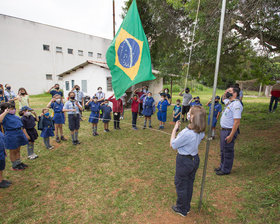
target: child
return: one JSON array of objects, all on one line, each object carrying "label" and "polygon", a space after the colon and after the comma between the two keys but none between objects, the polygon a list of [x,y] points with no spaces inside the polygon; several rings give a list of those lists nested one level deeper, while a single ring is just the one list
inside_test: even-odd
[{"label": "child", "polygon": [[176,101],[176,105],[174,106],[173,113],[173,122],[174,122],[176,123],[179,119],[180,121],[181,112],[181,110],[180,101],[181,103],[180,99],[177,99]]},{"label": "child", "polygon": [[3,172],[5,169],[5,164],[6,166],[5,160],[6,152],[5,154],[4,139],[4,135],[0,130],[0,188],[8,188],[12,183],[10,181],[6,180],[3,179]]},{"label": "child", "polygon": [[[219,116],[222,111],[222,107],[220,103],[219,104],[220,97],[218,96],[216,96],[215,99],[214,111],[213,115],[212,132],[212,139],[216,138],[215,137],[215,130],[216,126]],[[209,125],[210,125],[210,121],[211,107],[211,98],[207,104],[205,104],[209,107],[208,124]]]},{"label": "child", "polygon": [[[47,106],[48,108],[52,108],[54,112],[54,116],[53,118],[55,129],[56,142],[59,143],[62,141],[66,141],[66,139],[63,134],[63,126],[65,123],[65,116],[63,111],[63,107],[64,105],[61,98],[61,95],[56,94],[53,98],[48,104]],[[59,139],[59,131],[61,136]]]},{"label": "child", "polygon": [[191,108],[193,106],[202,106],[201,102],[200,104],[200,100],[199,96],[195,97],[194,97],[191,102],[190,104]]},{"label": "child", "polygon": [[111,114],[112,110],[110,106],[109,105],[109,101],[107,99],[103,102],[105,103],[100,104],[102,105],[101,108],[103,116],[102,115],[104,126],[104,132],[109,132],[109,123],[111,119]]},{"label": "child", "polygon": [[136,125],[137,121],[138,110],[139,110],[140,99],[138,99],[138,95],[136,93],[135,95],[134,93],[133,98],[130,99],[131,103],[132,119],[132,127],[134,130],[138,130]]},{"label": "child", "polygon": [[200,106],[194,106],[189,110],[190,116],[190,122],[188,126],[179,133],[176,138],[176,133],[180,126],[180,121],[177,121],[172,132],[170,140],[170,146],[175,150],[177,150],[176,164],[175,183],[177,195],[177,200],[176,205],[172,206],[173,211],[182,216],[186,216],[190,212],[192,195],[193,191],[193,185],[195,177],[196,172],[199,166],[198,146],[205,135],[204,133],[206,126],[206,112],[204,108]]},{"label": "child", "polygon": [[50,143],[50,137],[53,137],[54,135],[54,131],[53,133],[54,127],[53,119],[50,115],[49,110],[48,108],[44,108],[42,111],[42,115],[39,118],[38,130],[42,130],[42,131],[40,136],[44,139],[44,143],[46,147],[46,148],[50,150],[54,148],[54,146],[51,146]]},{"label": "child", "polygon": [[25,88],[21,88],[18,90],[18,94],[17,98],[19,102],[19,109],[20,109],[25,106],[29,107],[29,96]]},{"label": "child", "polygon": [[81,144],[80,143],[78,139],[78,131],[80,127],[80,110],[82,110],[82,108],[81,104],[77,101],[75,99],[75,94],[74,92],[70,92],[68,93],[69,101],[66,102],[63,108],[63,112],[67,112],[68,114],[69,130],[70,128],[72,140],[73,145]]},{"label": "child", "polygon": [[149,120],[149,128],[152,128],[151,123],[151,117],[153,114],[155,110],[155,102],[151,92],[148,92],[146,96],[146,94],[141,96],[140,100],[143,99],[143,109],[142,113],[145,117],[145,119],[143,129],[147,128],[146,127],[147,120]]},{"label": "child", "polygon": [[89,118],[89,122],[92,123],[93,136],[95,136],[100,135],[97,132],[97,126],[99,119],[100,113],[99,115],[100,111],[100,103],[98,101],[98,97],[96,96],[94,96],[93,99],[92,98],[89,102],[88,101],[86,105],[88,105],[90,107],[91,111],[90,117]]},{"label": "child", "polygon": [[163,92],[163,94],[161,94],[161,100],[158,104],[157,106],[158,110],[157,116],[159,121],[160,121],[160,124],[159,129],[164,129],[164,125],[166,121],[167,111],[167,107],[171,104],[167,101],[166,96]]},{"label": "child", "polygon": [[26,137],[22,130],[23,125],[20,118],[19,117],[15,115],[16,111],[15,106],[12,104],[8,103],[4,103],[2,104],[1,105],[1,109],[2,113],[0,116],[0,122],[1,124],[2,122],[5,133],[4,142],[5,148],[9,150],[10,152],[10,158],[12,165],[12,169],[16,171],[20,171],[23,170],[29,166],[25,164],[20,160],[20,147],[28,144],[27,135]]},{"label": "child", "polygon": [[[22,116],[21,120],[23,124],[23,131],[27,137],[28,141],[29,141],[27,146],[28,158],[32,160],[38,158],[38,154],[37,156],[34,152],[34,143],[38,136],[37,130],[35,129],[36,123],[35,124],[36,120],[38,122],[39,120],[35,112],[30,108],[26,106],[25,106],[21,108],[20,115]],[[31,115],[33,114],[34,116]]]},{"label": "child", "polygon": [[120,125],[120,116],[123,110],[123,104],[121,99],[116,100],[116,99],[112,97],[114,97],[114,93],[112,96],[108,98],[108,101],[112,102],[113,104],[114,121],[114,129],[121,129],[119,125]]}]

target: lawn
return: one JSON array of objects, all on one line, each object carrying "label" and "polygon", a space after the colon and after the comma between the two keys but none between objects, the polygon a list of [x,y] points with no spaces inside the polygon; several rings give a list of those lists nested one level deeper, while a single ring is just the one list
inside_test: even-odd
[{"label": "lawn", "polygon": [[[11,171],[11,166],[8,158],[5,174],[6,178],[12,180],[14,184],[9,189],[0,189],[0,223],[149,223],[246,223],[278,223],[280,219],[280,159],[279,118],[280,110],[273,114],[267,113],[269,99],[245,97],[244,102],[245,107],[241,124],[241,134],[238,138],[236,145],[235,161],[232,174],[227,176],[216,176],[212,170],[219,164],[219,140],[215,139],[211,143],[204,198],[202,211],[197,211],[198,204],[206,141],[200,144],[199,151],[201,162],[196,178],[191,213],[185,218],[173,214],[170,208],[176,200],[176,194],[174,184],[175,160],[176,154],[169,146],[169,139],[172,128],[170,107],[166,128],[163,133],[157,130],[158,123],[154,115],[152,122],[155,130],[141,130],[135,131],[131,129],[131,113],[128,109],[125,113],[125,118],[121,123],[121,130],[117,131],[112,130],[113,122],[110,123],[111,132],[103,133],[103,124],[99,123],[98,127],[100,135],[96,137],[92,137],[90,124],[86,120],[81,123],[80,136],[81,146],[72,146],[66,124],[64,128],[68,141],[60,144],[55,143],[52,139],[55,149],[50,151],[45,149],[41,137],[35,142],[35,151],[40,157],[34,161],[27,160],[27,147],[22,147],[22,158],[30,167],[22,172]],[[48,95],[31,96],[31,105],[39,113],[50,99]],[[193,93],[194,96],[199,95],[204,106],[211,95],[211,89]],[[143,118],[138,118],[138,127],[143,126]],[[174,93],[173,99],[179,98],[178,93]],[[89,111],[83,114],[88,119]],[[218,91],[219,96],[224,91]]]}]

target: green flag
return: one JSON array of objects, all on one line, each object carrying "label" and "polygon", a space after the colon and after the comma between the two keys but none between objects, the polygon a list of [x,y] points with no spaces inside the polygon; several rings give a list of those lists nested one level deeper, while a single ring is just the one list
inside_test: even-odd
[{"label": "green flag", "polygon": [[121,97],[129,87],[136,84],[141,82],[156,79],[152,73],[151,59],[150,54],[148,42],[142,26],[141,22],[137,8],[136,0],[133,1],[121,26],[112,42],[107,51],[106,56],[107,63],[111,71],[112,79],[112,84],[115,95],[117,99]]}]

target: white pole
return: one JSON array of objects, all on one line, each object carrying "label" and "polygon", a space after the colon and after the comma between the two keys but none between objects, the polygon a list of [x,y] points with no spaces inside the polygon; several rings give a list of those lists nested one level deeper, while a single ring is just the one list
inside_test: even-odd
[{"label": "white pole", "polygon": [[210,122],[206,147],[205,157],[203,173],[202,179],[200,196],[199,205],[199,210],[200,210],[202,206],[203,192],[205,183],[206,173],[208,158],[209,151],[210,145],[211,131],[213,119],[214,106],[216,93],[217,83],[219,69],[220,59],[221,50],[223,31],[224,21],[226,6],[226,0],[223,0],[222,5],[219,34],[216,61],[215,73],[214,80],[212,97],[211,106],[210,118]]}]

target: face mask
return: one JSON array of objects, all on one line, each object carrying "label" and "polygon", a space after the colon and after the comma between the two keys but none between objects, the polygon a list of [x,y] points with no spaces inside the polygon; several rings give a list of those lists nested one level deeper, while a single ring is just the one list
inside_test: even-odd
[{"label": "face mask", "polygon": [[215,103],[218,103],[220,101],[215,101]]},{"label": "face mask", "polygon": [[54,88],[57,90],[59,90],[59,87]]},{"label": "face mask", "polygon": [[21,95],[25,95],[25,93],[21,93]]},{"label": "face mask", "polygon": [[79,88],[76,88],[77,91],[79,91]]},{"label": "face mask", "polygon": [[61,99],[56,99],[56,102],[59,103],[61,102]]},{"label": "face mask", "polygon": [[161,101],[164,101],[164,98],[161,98]]},{"label": "face mask", "polygon": [[199,100],[195,100],[195,102],[199,102]]},{"label": "face mask", "polygon": [[76,98],[73,96],[71,96],[70,99],[73,100]]},{"label": "face mask", "polygon": [[32,114],[30,113],[32,112],[28,111],[23,114],[26,116],[30,116]]},{"label": "face mask", "polygon": [[148,98],[151,98],[151,96],[148,96]]},{"label": "face mask", "polygon": [[187,113],[187,120],[191,121],[190,120],[190,113]]},{"label": "face mask", "polygon": [[108,104],[110,103],[105,103],[106,106],[110,105]]},{"label": "face mask", "polygon": [[227,92],[225,96],[226,96],[227,99],[231,98],[233,95],[232,93],[228,92]]},{"label": "face mask", "polygon": [[147,93],[148,90],[147,89],[143,89],[143,92],[146,93]]},{"label": "face mask", "polygon": [[97,99],[92,100],[96,103],[97,101]]},{"label": "face mask", "polygon": [[165,93],[168,93],[168,90],[165,90]]},{"label": "face mask", "polygon": [[137,97],[134,97],[134,100],[137,100]]},{"label": "face mask", "polygon": [[11,90],[11,87],[7,87],[7,90]]},{"label": "face mask", "polygon": [[47,113],[43,114],[47,117],[50,115],[48,111]]},{"label": "face mask", "polygon": [[14,115],[16,113],[16,109],[13,109],[9,111],[9,115],[10,114]]},{"label": "face mask", "polygon": [[102,89],[97,91],[100,93],[102,93]]},{"label": "face mask", "polygon": [[177,105],[180,105],[179,101],[178,103],[177,101]]}]

